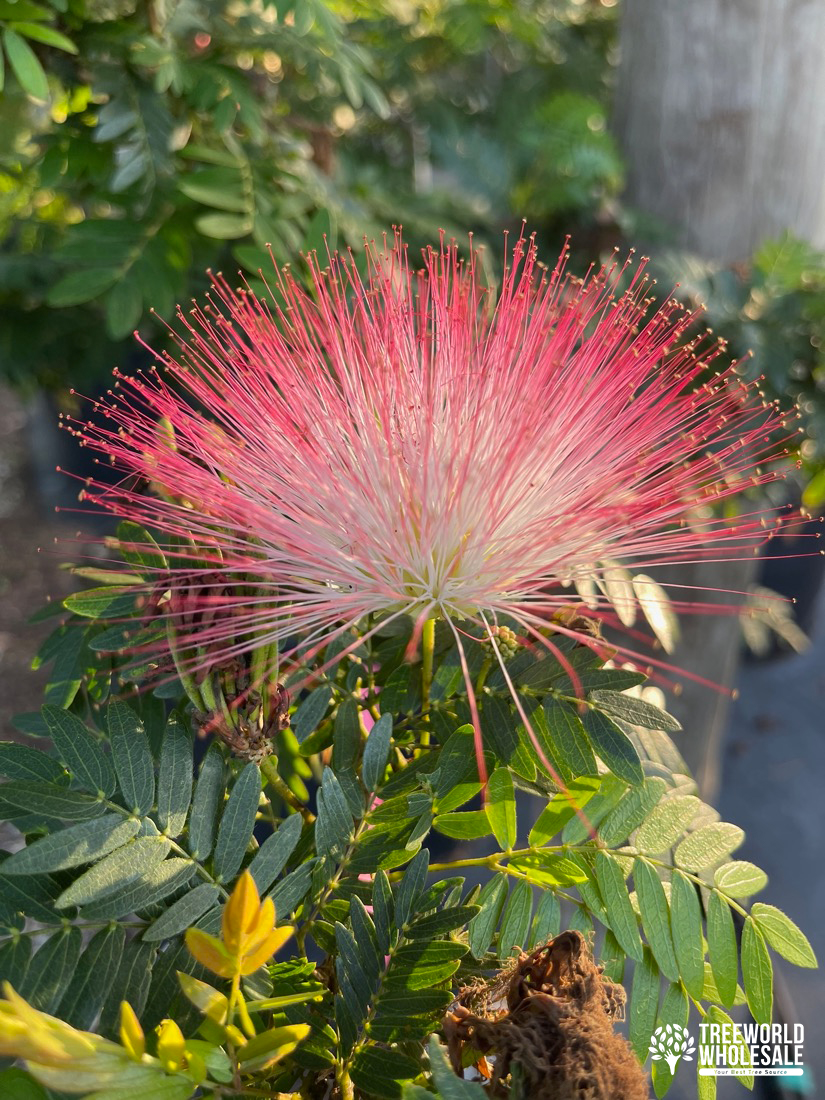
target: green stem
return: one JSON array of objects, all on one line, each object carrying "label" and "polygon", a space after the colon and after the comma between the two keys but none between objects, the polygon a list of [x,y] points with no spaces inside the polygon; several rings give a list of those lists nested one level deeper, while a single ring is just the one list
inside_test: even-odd
[{"label": "green stem", "polygon": [[340,1092],[341,1100],[354,1100],[355,1095],[353,1083],[348,1071],[348,1067],[344,1065],[339,1065],[336,1069],[336,1079]]},{"label": "green stem", "polygon": [[696,885],[706,889],[714,889],[722,896],[729,907],[736,910],[741,916],[745,918],[749,916],[748,911],[723,890],[715,886],[711,887],[709,883],[705,881],[695,874],[685,871],[668,862],[656,859],[649,856],[644,855],[641,857],[651,864],[657,866],[662,867],[672,872],[679,869],[683,875]]},{"label": "green stem", "polygon": [[280,775],[277,769],[277,764],[275,755],[271,755],[264,758],[260,765],[260,771],[275,793],[288,805],[301,814],[308,823],[315,820],[314,816],[295,795]]},{"label": "green stem", "polygon": [[422,700],[422,714],[425,720],[424,730],[422,730],[420,743],[422,747],[428,747],[430,743],[429,715],[430,707],[430,692],[432,684],[436,618],[430,618],[423,624],[421,641],[422,653],[421,680]]},{"label": "green stem", "polygon": [[476,681],[474,689],[476,696],[480,694],[484,686],[488,674],[493,663],[492,657],[487,657],[483,662]]},{"label": "green stem", "polygon": [[[0,946],[12,941],[16,942],[21,937],[45,935],[52,929],[58,929],[66,926],[62,919],[59,925],[42,926],[31,929],[15,929],[7,933],[5,929],[0,939]],[[148,922],[126,922],[120,921],[114,922],[110,919],[103,921],[81,922],[71,922],[71,926],[86,931],[108,927],[115,923],[120,927],[128,929],[145,929]]]},{"label": "green stem", "polygon": [[202,712],[206,710],[202,696],[192,675],[185,671],[182,657],[178,652],[176,635],[170,621],[167,625],[167,641],[176,669],[179,678],[187,696],[196,708]]}]

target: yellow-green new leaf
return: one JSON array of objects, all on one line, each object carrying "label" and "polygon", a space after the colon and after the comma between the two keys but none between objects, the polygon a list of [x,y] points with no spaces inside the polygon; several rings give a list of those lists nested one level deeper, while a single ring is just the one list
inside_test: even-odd
[{"label": "yellow-green new leaf", "polygon": [[791,963],[798,966],[808,968],[816,968],[818,964],[815,954],[807,938],[791,919],[783,912],[774,906],[758,902],[752,906],[751,917],[770,946]]},{"label": "yellow-green new leaf", "polygon": [[770,1024],[772,1020],[773,994],[773,974],[770,956],[762,933],[754,920],[749,916],[745,921],[741,942],[741,961],[744,987],[748,1005],[755,1021],[761,1024]]},{"label": "yellow-green new leaf", "polygon": [[605,904],[611,928],[620,946],[629,956],[638,961],[642,959],[643,951],[637,921],[630,902],[624,874],[616,861],[600,850],[596,857],[596,876],[601,894]]},{"label": "yellow-green new leaf", "polygon": [[237,1055],[244,1073],[259,1071],[272,1066],[294,1051],[297,1047],[308,1035],[311,1029],[308,1024],[292,1024],[270,1029],[258,1035],[239,1049]]},{"label": "yellow-green new leaf", "polygon": [[496,768],[488,780],[486,813],[497,841],[505,851],[511,850],[515,844],[517,832],[515,793],[512,777],[506,768]]}]

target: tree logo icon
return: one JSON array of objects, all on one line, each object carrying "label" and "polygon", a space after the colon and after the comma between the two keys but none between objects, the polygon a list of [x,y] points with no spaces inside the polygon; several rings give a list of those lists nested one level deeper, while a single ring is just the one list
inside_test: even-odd
[{"label": "tree logo icon", "polygon": [[695,1050],[695,1044],[687,1029],[677,1024],[667,1024],[657,1028],[653,1034],[649,1049],[653,1061],[665,1060],[673,1075],[680,1060],[692,1061]]}]

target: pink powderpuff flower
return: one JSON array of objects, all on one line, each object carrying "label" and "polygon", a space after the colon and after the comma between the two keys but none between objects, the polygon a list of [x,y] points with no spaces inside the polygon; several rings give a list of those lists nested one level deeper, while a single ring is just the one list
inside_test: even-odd
[{"label": "pink powderpuff flower", "polygon": [[[291,657],[305,660],[369,616],[413,616],[417,634],[432,616],[446,620],[455,635],[480,745],[476,707],[465,659],[465,622],[484,632],[504,669],[495,637],[498,619],[519,624],[525,641],[554,650],[553,633],[599,644],[557,613],[571,604],[570,580],[617,560],[637,568],[713,555],[743,557],[766,538],[766,521],[759,513],[731,521],[709,506],[779,475],[764,465],[784,451],[776,433],[787,424],[730,365],[718,367],[721,348],[688,335],[697,317],[671,300],[650,315],[650,284],[642,264],[611,262],[579,279],[568,273],[567,247],[552,271],[539,264],[533,238],[521,237],[508,255],[498,296],[481,284],[477,252],[462,258],[453,242],[428,249],[416,269],[399,235],[366,247],[364,278],[352,254],[330,256],[325,270],[310,256],[311,293],[287,271],[276,271],[271,294],[264,300],[217,277],[208,304],[180,314],[179,356],[159,355],[161,369],[120,380],[114,394],[98,406],[106,420],[85,425],[81,435],[124,475],[115,488],[89,482],[85,494],[113,513],[174,537],[176,551],[158,576],[159,608],[194,666],[291,639]],[[615,607],[599,596],[593,615],[615,622]]]}]

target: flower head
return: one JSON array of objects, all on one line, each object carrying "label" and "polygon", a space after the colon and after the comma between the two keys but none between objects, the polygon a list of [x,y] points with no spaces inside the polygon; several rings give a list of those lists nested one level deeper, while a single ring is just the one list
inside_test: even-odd
[{"label": "flower head", "polygon": [[[467,619],[489,634],[502,616],[535,641],[576,630],[556,614],[571,603],[570,582],[614,571],[617,559],[638,567],[691,558],[710,547],[720,556],[740,556],[766,538],[760,516],[733,523],[709,511],[712,504],[775,475],[761,465],[776,455],[780,418],[731,367],[717,367],[721,348],[687,336],[696,318],[671,300],[648,316],[650,286],[643,265],[614,262],[579,279],[568,274],[566,249],[551,272],[539,265],[533,240],[521,237],[511,251],[497,298],[481,284],[476,252],[462,260],[456,245],[440,242],[415,270],[399,235],[390,243],[367,246],[364,278],[353,255],[332,255],[325,270],[311,257],[311,294],[289,272],[276,272],[272,293],[265,301],[218,278],[207,305],[180,315],[179,357],[162,356],[163,370],[120,381],[116,395],[103,404],[108,423],[87,425],[83,435],[124,475],[116,489],[90,484],[87,494],[118,515],[162,531],[175,543],[170,565],[159,569],[160,611],[202,664],[290,638],[294,652],[311,653],[370,615],[411,615],[418,625],[437,615],[453,625]],[[595,613],[610,620],[622,606],[595,593]]]}]

